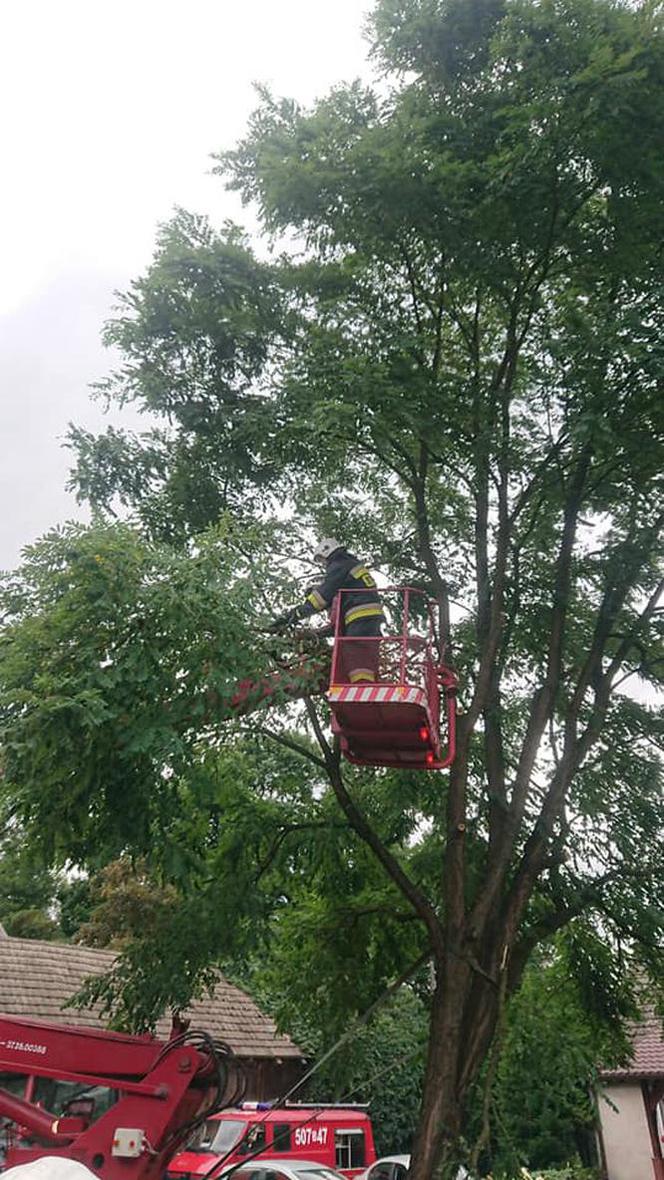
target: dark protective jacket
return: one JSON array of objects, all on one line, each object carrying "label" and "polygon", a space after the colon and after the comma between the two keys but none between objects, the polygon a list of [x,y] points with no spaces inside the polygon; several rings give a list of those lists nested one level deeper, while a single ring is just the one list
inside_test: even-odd
[{"label": "dark protective jacket", "polygon": [[329,558],[325,577],[322,583],[309,591],[306,601],[299,610],[300,617],[307,617],[325,609],[329,610],[335,597],[341,589],[347,592],[341,596],[341,608],[343,612],[342,629],[345,633],[353,623],[369,619],[382,620],[383,614],[376,584],[369,570],[357,557],[349,553],[344,549],[339,549]]}]

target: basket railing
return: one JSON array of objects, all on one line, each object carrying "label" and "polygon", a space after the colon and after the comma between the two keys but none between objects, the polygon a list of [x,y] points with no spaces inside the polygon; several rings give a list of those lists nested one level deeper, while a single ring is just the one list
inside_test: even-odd
[{"label": "basket railing", "polygon": [[438,647],[435,606],[424,592],[411,587],[389,587],[380,591],[384,619],[382,636],[363,636],[347,635],[343,633],[344,597],[353,591],[340,590],[335,615],[335,638],[331,674],[331,684],[353,683],[350,670],[364,664],[371,670],[371,681],[416,686],[428,691],[435,682]]}]

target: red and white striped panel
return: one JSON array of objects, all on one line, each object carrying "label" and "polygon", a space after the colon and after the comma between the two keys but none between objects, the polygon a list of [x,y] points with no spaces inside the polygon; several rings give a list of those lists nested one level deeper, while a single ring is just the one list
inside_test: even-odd
[{"label": "red and white striped panel", "polygon": [[327,698],[331,703],[340,702],[385,703],[415,704],[425,707],[426,703],[426,693],[421,689],[405,685],[390,685],[366,684],[358,685],[332,685],[328,691]]}]

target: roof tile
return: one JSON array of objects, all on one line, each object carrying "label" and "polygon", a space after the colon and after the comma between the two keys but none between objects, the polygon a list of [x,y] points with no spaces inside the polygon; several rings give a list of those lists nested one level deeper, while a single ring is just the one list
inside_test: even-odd
[{"label": "roof tile", "polygon": [[[0,939],[0,1013],[96,1028],[106,1027],[97,1010],[66,1009],[65,1004],[80,988],[86,977],[102,974],[110,969],[116,957],[112,951],[59,943],[5,937]],[[237,1056],[260,1058],[302,1058],[301,1050],[287,1037],[278,1033],[274,1022],[262,1013],[250,997],[220,975],[212,996],[194,1001],[184,1016],[193,1025],[228,1043]],[[170,1032],[170,1019],[164,1016],[157,1025],[157,1035],[165,1039]]]},{"label": "roof tile", "polygon": [[662,1021],[652,1011],[631,1027],[633,1050],[631,1061],[625,1066],[614,1069],[601,1069],[601,1077],[605,1079],[653,1078],[664,1077],[664,1039]]}]

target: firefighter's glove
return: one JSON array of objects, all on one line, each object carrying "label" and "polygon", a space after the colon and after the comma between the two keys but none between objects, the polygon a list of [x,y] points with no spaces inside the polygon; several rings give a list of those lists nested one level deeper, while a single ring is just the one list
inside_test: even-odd
[{"label": "firefighter's glove", "polygon": [[299,613],[298,608],[293,608],[278,616],[273,620],[267,629],[272,634],[281,632],[298,621],[299,617]]},{"label": "firefighter's glove", "polygon": [[308,640],[316,641],[320,636],[320,629],[304,626],[300,627],[295,627],[290,633],[295,639],[307,641]]}]

